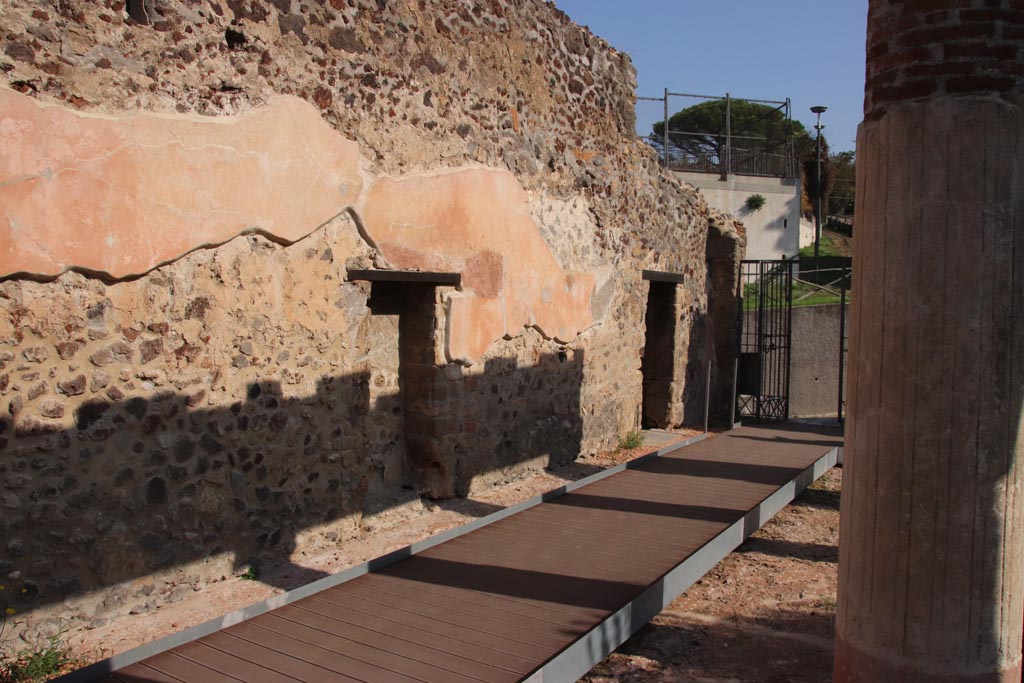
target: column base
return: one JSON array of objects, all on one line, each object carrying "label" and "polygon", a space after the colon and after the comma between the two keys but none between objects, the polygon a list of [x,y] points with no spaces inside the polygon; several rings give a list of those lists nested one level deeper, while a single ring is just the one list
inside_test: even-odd
[{"label": "column base", "polygon": [[940,662],[926,659],[919,661],[872,655],[850,645],[837,635],[834,653],[833,683],[1021,683],[1021,658],[1001,670],[985,671],[954,671],[944,670]]}]

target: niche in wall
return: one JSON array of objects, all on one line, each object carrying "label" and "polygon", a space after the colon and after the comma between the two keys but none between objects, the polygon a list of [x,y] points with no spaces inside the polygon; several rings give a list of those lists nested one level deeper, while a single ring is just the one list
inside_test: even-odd
[{"label": "niche in wall", "polygon": [[439,423],[444,418],[445,402],[434,397],[446,395],[446,379],[441,368],[435,364],[436,286],[456,286],[460,280],[458,273],[433,273],[394,271],[349,271],[349,280],[370,280],[372,285],[369,307],[373,315],[398,315],[399,381],[403,419],[404,469],[403,479],[406,486],[427,497],[443,498],[454,495],[455,482],[450,459],[441,451]]}]

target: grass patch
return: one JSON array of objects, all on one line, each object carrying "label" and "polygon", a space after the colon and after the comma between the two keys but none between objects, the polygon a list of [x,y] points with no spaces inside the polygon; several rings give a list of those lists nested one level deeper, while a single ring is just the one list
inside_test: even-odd
[{"label": "grass patch", "polygon": [[[795,307],[834,304],[841,304],[841,296],[801,282],[794,281],[792,287],[792,306]],[[744,311],[757,310],[759,305],[758,294],[758,288],[756,284],[748,284],[744,285],[743,306]],[[776,308],[779,304],[772,305],[766,301],[766,309]],[[846,296],[847,303],[851,300],[851,293],[848,289]]]},{"label": "grass patch", "polygon": [[0,665],[0,683],[37,683],[48,680],[75,667],[79,662],[68,654],[59,634],[47,637],[44,643],[33,648],[27,648],[16,653],[11,660]]},{"label": "grass patch", "polygon": [[[824,257],[834,257],[836,256],[847,257],[851,256],[851,238],[836,232],[823,228],[819,243],[819,256]],[[814,246],[813,243],[799,249],[799,255],[805,258],[813,258],[814,254]]]},{"label": "grass patch", "polygon": [[[841,296],[798,282],[793,282],[792,304],[794,307],[801,306],[820,305],[827,304],[839,304],[841,301]],[[847,292],[847,300],[851,296]]]},{"label": "grass patch", "polygon": [[828,611],[835,611],[837,604],[835,597],[830,595],[820,595],[816,605],[820,609]]},{"label": "grass patch", "polygon": [[255,565],[250,565],[244,572],[239,575],[239,578],[243,580],[254,581],[258,580],[259,576],[259,572]]},{"label": "grass patch", "polygon": [[640,430],[633,430],[620,437],[618,445],[619,449],[633,449],[642,446],[644,442],[643,432]]}]

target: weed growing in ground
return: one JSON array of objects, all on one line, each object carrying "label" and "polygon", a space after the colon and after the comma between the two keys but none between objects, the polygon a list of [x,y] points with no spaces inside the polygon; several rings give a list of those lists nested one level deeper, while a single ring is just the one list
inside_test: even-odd
[{"label": "weed growing in ground", "polygon": [[15,595],[25,596],[28,592],[27,588],[16,589],[12,586],[0,585],[0,683],[41,683],[64,673],[80,664],[79,660],[71,657],[63,641],[63,632],[48,636],[36,645],[15,651],[4,644],[4,639],[13,625],[17,611],[13,604]]},{"label": "weed growing in ground", "polygon": [[11,589],[0,583],[0,681],[6,681],[5,674],[6,668],[4,662],[9,658],[7,648],[4,644],[4,637],[12,625],[13,618],[16,613],[16,609],[12,606]]},{"label": "weed growing in ground", "polygon": [[837,605],[835,597],[831,595],[820,595],[817,604],[817,608],[825,610],[835,610]]},{"label": "weed growing in ground", "polygon": [[47,637],[43,643],[34,647],[24,649],[15,654],[8,662],[0,665],[0,683],[37,683],[48,680],[72,667],[76,662],[68,653],[59,634]]},{"label": "weed growing in ground", "polygon": [[258,580],[259,576],[258,570],[254,565],[250,565],[243,573],[239,575],[239,579],[253,581]]},{"label": "weed growing in ground", "polygon": [[630,449],[637,448],[643,445],[644,441],[644,437],[641,430],[633,430],[620,437],[618,445],[619,449]]},{"label": "weed growing in ground", "polygon": [[[12,607],[0,605],[0,643],[2,643],[4,634],[8,629],[11,618],[16,614],[16,610]],[[0,590],[2,590],[4,586],[0,586]]]}]

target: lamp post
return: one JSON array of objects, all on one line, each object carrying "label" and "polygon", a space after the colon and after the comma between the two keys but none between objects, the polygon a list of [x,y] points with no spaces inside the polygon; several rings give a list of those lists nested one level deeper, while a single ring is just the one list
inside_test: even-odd
[{"label": "lamp post", "polygon": [[821,208],[822,198],[821,175],[821,132],[824,127],[821,123],[821,114],[827,111],[827,107],[819,105],[810,107],[811,112],[816,114],[817,120],[815,128],[817,132],[816,141],[817,149],[816,172],[816,187],[814,208],[815,212],[815,225],[814,258],[816,264],[819,257],[819,250],[821,230]]}]

